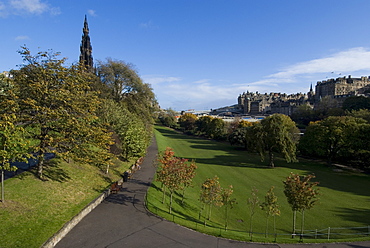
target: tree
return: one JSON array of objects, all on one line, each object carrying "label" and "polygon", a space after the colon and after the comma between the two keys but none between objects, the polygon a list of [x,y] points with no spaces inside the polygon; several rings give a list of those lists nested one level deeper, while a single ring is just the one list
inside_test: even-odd
[{"label": "tree", "polygon": [[270,215],[274,217],[274,232],[276,235],[276,226],[275,217],[281,215],[280,214],[280,212],[279,207],[277,203],[277,198],[274,193],[274,187],[272,186],[269,190],[265,196],[265,201],[260,205],[261,209],[265,212],[266,216],[266,226],[265,237],[267,237],[268,233],[269,219]]},{"label": "tree", "polygon": [[199,118],[195,115],[190,113],[186,113],[182,115],[181,115],[178,121],[181,128],[186,132],[193,132],[195,131],[196,123],[195,125],[196,121]]},{"label": "tree", "polygon": [[147,129],[144,121],[134,114],[129,111],[122,103],[113,101],[112,99],[104,99],[100,105],[98,114],[103,123],[107,123],[116,134],[119,138],[119,144],[115,144],[119,147],[121,157],[126,161],[133,157],[141,157],[146,151],[147,146],[151,138],[151,132]]},{"label": "tree", "polygon": [[362,109],[358,110],[346,111],[346,115],[358,118],[361,118],[365,120],[370,124],[370,110],[368,109]]},{"label": "tree", "polygon": [[233,192],[233,186],[231,185],[230,184],[228,188],[222,188],[221,195],[221,202],[223,207],[224,205],[225,209],[225,230],[227,230],[228,224],[228,210],[232,208],[233,208],[234,204],[236,204],[237,203],[235,198],[231,198],[231,196]]},{"label": "tree", "polygon": [[198,132],[202,135],[206,135],[206,136],[210,137],[210,132],[209,130],[211,121],[215,118],[212,117],[207,115],[208,116],[202,116],[196,120],[195,124],[196,124]]},{"label": "tree", "polygon": [[310,105],[306,104],[302,104],[304,105],[297,106],[299,107],[292,113],[291,118],[293,121],[297,123],[297,125],[302,125],[300,126],[304,127],[308,126],[311,121],[316,121],[317,119],[315,115],[315,113],[313,109]]},{"label": "tree", "polygon": [[328,165],[331,165],[333,160],[335,160],[338,156],[342,156],[350,150],[353,138],[358,131],[359,125],[366,122],[362,119],[346,116],[339,117],[337,116],[331,116],[323,120],[315,122],[311,122],[309,126],[308,126],[304,135],[300,141],[299,150],[305,155],[322,156],[326,158]]},{"label": "tree", "polygon": [[[188,187],[192,186],[192,181],[196,174],[196,171],[197,167],[195,161],[191,161],[190,164],[186,163],[183,163],[180,173],[181,184],[182,184],[183,189],[182,200],[182,204],[184,201],[185,195],[185,191]],[[187,162],[187,161],[188,160],[184,161]]]},{"label": "tree", "polygon": [[118,61],[108,58],[106,62],[101,62],[100,60],[97,70],[98,76],[103,84],[105,84],[110,90],[111,94],[111,98],[118,102],[122,102],[128,110],[138,116],[147,123],[150,124],[154,122],[153,115],[159,108],[152,89],[150,85],[143,82],[133,65],[118,60]]},{"label": "tree", "polygon": [[209,137],[213,139],[220,140],[225,139],[227,133],[225,127],[225,123],[222,119],[218,118],[213,118],[209,124],[208,133],[209,131]]},{"label": "tree", "polygon": [[45,52],[40,52],[33,56],[25,46],[20,52],[25,63],[19,70],[14,70],[10,73],[14,76],[14,83],[18,89],[17,94],[17,100],[19,108],[19,122],[29,129],[33,139],[37,141],[32,148],[37,155],[37,172],[39,177],[43,179],[44,154],[48,152],[55,152],[62,157],[71,158],[77,161],[92,163],[98,165],[110,163],[110,155],[108,149],[111,142],[110,134],[96,116],[96,110],[100,103],[96,92],[90,89],[90,79],[95,76],[88,73],[76,66],[64,67],[65,58],[59,59],[58,54],[51,51]]},{"label": "tree", "polygon": [[286,162],[293,162],[297,161],[296,156],[296,146],[298,142],[299,136],[299,131],[292,120],[288,116],[281,114],[274,114],[263,119],[260,124],[256,124],[254,129],[256,133],[256,147],[261,156],[261,158],[263,161],[266,151],[269,155],[269,163],[270,167],[274,167],[274,153],[281,153],[285,158]]},{"label": "tree", "polygon": [[243,148],[247,148],[247,141],[246,136],[248,127],[241,127],[243,128],[238,128],[231,133],[228,137],[228,140],[231,145],[239,145],[245,147]]},{"label": "tree", "polygon": [[253,224],[252,226],[253,220],[253,216],[254,218],[255,211],[259,204],[259,197],[257,196],[258,192],[258,190],[254,187],[253,186],[251,193],[251,197],[248,198],[248,205],[250,205],[250,223],[249,234],[252,241],[253,232],[253,228],[252,230]]},{"label": "tree", "polygon": [[286,179],[283,183],[284,183],[284,193],[291,208],[293,212],[293,225],[292,234],[294,238],[296,227],[296,212],[300,210],[302,214],[301,231],[301,235],[303,235],[304,223],[304,211],[310,209],[314,206],[318,199],[318,195],[319,193],[317,188],[313,188],[318,185],[318,182],[310,182],[311,179],[315,177],[314,175],[300,176],[297,174],[291,173]]},{"label": "tree", "polygon": [[175,111],[170,108],[160,112],[159,117],[160,120],[163,125],[173,128],[177,128],[177,121],[176,116],[178,115],[176,111]]},{"label": "tree", "polygon": [[[165,189],[168,188],[170,192],[170,201],[169,212],[171,215],[172,209],[172,203],[173,193],[177,190],[183,190],[191,185],[192,180],[195,175],[195,171],[196,167],[195,162],[191,162],[190,165],[187,165],[188,160],[187,159],[175,157],[173,149],[168,146],[163,153],[159,155],[158,160],[158,165],[157,176],[156,180],[162,183],[163,187],[163,198],[162,203],[164,203],[165,195]],[[183,192],[184,197],[184,191]]]},{"label": "tree", "polygon": [[[221,194],[222,190],[219,182],[219,178],[216,176],[212,177],[214,178],[209,178],[204,181],[201,187],[201,191],[199,201],[205,205],[208,205],[208,215],[207,219],[210,220],[211,214],[212,206],[221,206],[222,204],[222,199]],[[205,217],[204,223],[206,226],[206,219]]]},{"label": "tree", "polygon": [[345,99],[342,105],[342,107],[344,110],[348,110],[348,111],[365,109],[370,110],[370,98],[362,96],[352,96]]}]

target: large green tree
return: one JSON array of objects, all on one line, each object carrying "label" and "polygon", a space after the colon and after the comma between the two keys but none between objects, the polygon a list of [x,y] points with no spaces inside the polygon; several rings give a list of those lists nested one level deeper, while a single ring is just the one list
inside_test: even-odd
[{"label": "large green tree", "polygon": [[189,132],[193,133],[195,131],[196,123],[196,122],[198,118],[197,116],[191,113],[183,113],[185,114],[181,115],[178,121],[180,126],[185,132]]},{"label": "large green tree", "polygon": [[331,165],[333,161],[339,157],[346,157],[351,150],[354,143],[356,143],[355,139],[359,131],[360,125],[365,123],[365,120],[349,116],[344,116],[340,117],[336,116],[331,116],[318,122],[311,122],[302,138],[301,138],[299,146],[300,151],[305,155],[326,157],[328,165]]},{"label": "large green tree", "polygon": [[299,131],[294,122],[289,118],[291,117],[281,114],[274,114],[267,117],[260,122],[260,123],[253,126],[255,134],[254,141],[255,139],[255,146],[257,150],[260,153],[262,161],[264,159],[265,153],[268,153],[269,159],[269,163],[270,167],[274,167],[274,154],[279,153],[283,155],[287,162],[296,162],[296,146],[298,142],[299,138]]},{"label": "large green tree", "polygon": [[134,113],[149,124],[153,123],[153,115],[158,111],[158,105],[151,87],[149,84],[143,82],[134,66],[131,64],[118,60],[114,60],[109,58],[104,62],[99,62],[97,69],[97,72],[101,82],[109,88],[111,93],[111,98],[118,102],[124,103],[126,108],[131,112]]},{"label": "large green tree", "polygon": [[91,90],[90,84],[95,79],[93,75],[73,65],[69,67],[65,66],[65,58],[59,58],[59,54],[52,51],[40,52],[34,55],[24,46],[20,52],[25,63],[17,70],[13,70],[14,83],[18,89],[17,93],[19,110],[18,120],[31,132],[34,142],[33,150],[37,155],[38,177],[43,178],[44,156],[46,152],[53,152],[65,158],[71,158],[78,161],[91,163],[99,165],[109,164],[110,155],[107,149],[111,142],[111,135],[100,122],[96,114],[97,108],[100,104],[97,91]]}]

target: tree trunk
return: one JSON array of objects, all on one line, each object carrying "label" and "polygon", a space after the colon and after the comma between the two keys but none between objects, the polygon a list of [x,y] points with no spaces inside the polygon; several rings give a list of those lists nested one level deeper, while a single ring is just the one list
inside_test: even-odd
[{"label": "tree trunk", "polygon": [[169,212],[171,215],[172,211],[172,203],[173,191],[171,191],[170,194],[170,201]]},{"label": "tree trunk", "polygon": [[4,190],[4,171],[2,168],[1,173],[1,202],[4,202],[5,200],[4,193],[5,195]]},{"label": "tree trunk", "polygon": [[274,168],[274,155],[272,151],[269,151],[269,164],[271,168]]},{"label": "tree trunk", "polygon": [[294,210],[293,213],[293,228],[292,233],[292,237],[293,239],[295,235],[296,225],[296,210]]},{"label": "tree trunk", "polygon": [[163,186],[163,191],[162,204],[164,204],[165,200],[165,194],[166,188],[167,187]]},{"label": "tree trunk", "polygon": [[266,225],[265,236],[267,239],[268,235],[268,229],[269,221],[269,217],[267,215],[266,221]]},{"label": "tree trunk", "polygon": [[43,179],[43,173],[44,157],[44,153],[40,150],[39,152],[37,166],[37,172],[40,179]]},{"label": "tree trunk", "polygon": [[304,226],[304,210],[302,210],[302,215],[301,230],[301,240],[303,238]]},{"label": "tree trunk", "polygon": [[227,230],[228,224],[228,208],[226,205],[225,209],[226,207],[225,212],[225,232]]},{"label": "tree trunk", "polygon": [[212,204],[209,204],[209,209],[208,216],[208,220],[210,220],[212,207]]},{"label": "tree trunk", "polygon": [[249,234],[250,232],[250,237],[252,237],[252,224],[253,218],[253,214],[251,215],[250,224],[250,229]]}]

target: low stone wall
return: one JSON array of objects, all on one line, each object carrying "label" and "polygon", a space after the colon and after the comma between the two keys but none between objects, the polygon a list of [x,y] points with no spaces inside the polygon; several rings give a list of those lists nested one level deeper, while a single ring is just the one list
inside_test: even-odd
[{"label": "low stone wall", "polygon": [[44,243],[41,247],[42,248],[53,248],[62,238],[66,236],[69,231],[75,226],[88,214],[97,206],[102,202],[103,202],[106,197],[110,195],[110,189],[108,189],[83,209],[80,213],[75,216],[68,222],[55,234]]}]

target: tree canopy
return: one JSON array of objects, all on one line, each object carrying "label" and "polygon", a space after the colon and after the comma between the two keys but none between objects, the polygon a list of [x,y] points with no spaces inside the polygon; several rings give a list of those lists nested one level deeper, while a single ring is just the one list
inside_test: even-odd
[{"label": "tree canopy", "polygon": [[299,131],[294,122],[289,118],[291,117],[281,114],[274,114],[269,116],[264,119],[259,123],[253,126],[254,137],[253,138],[256,149],[260,154],[263,161],[266,151],[269,156],[269,163],[270,167],[274,167],[274,153],[280,153],[283,155],[287,162],[296,162],[296,145],[299,139]]},{"label": "tree canopy", "polygon": [[[19,53],[23,56],[24,63],[19,70],[11,70],[17,90],[17,102],[19,109],[17,113],[20,122],[28,129],[32,139],[36,141],[33,146],[33,152],[37,154],[38,164],[38,176],[43,179],[44,154],[48,152],[54,152],[65,158],[71,158],[75,160],[97,164],[107,164],[110,157],[107,149],[111,141],[110,133],[99,121],[96,112],[100,102],[96,91],[91,90],[90,83],[94,75],[88,73],[73,65],[69,67],[64,66],[65,58],[58,58],[59,54],[52,51],[40,52],[33,56],[25,46]],[[99,155],[91,157],[92,148],[94,153]]]}]

